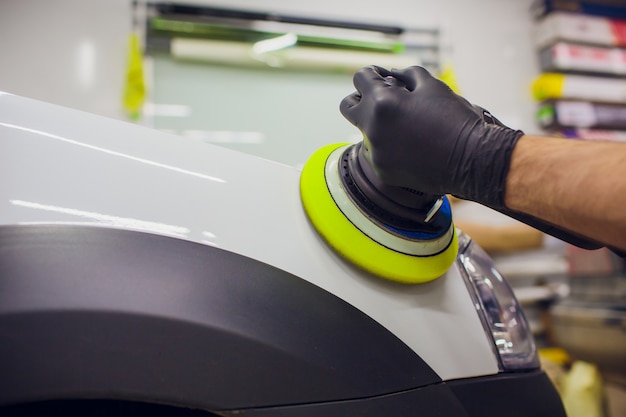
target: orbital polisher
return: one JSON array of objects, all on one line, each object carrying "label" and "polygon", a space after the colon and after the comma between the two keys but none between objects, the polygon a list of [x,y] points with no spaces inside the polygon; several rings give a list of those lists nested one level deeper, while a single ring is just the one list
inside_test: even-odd
[{"label": "orbital polisher", "polygon": [[445,196],[428,194],[412,189],[385,184],[377,176],[369,160],[364,142],[354,144],[334,144],[323,147],[314,153],[303,168],[300,184],[301,198],[306,213],[314,226],[323,238],[341,255],[356,265],[380,277],[404,283],[424,283],[440,277],[452,264],[457,256],[458,244],[449,202]]},{"label": "orbital polisher", "polygon": [[[380,277],[404,283],[424,283],[442,276],[456,259],[458,248],[457,233],[453,224],[450,204],[445,196],[428,194],[413,189],[389,185],[380,180],[372,167],[365,142],[354,144],[337,144],[325,146],[314,153],[304,166],[301,176],[300,191],[304,209],[316,230],[338,253],[356,265]],[[591,250],[601,248],[602,244],[529,215],[512,211],[505,207],[490,207],[504,214],[576,246]],[[475,111],[488,123],[503,126],[501,122],[480,106],[474,105]]]}]

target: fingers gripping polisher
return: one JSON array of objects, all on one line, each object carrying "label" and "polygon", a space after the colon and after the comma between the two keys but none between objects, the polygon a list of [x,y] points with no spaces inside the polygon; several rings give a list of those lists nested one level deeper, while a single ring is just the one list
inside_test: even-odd
[{"label": "fingers gripping polisher", "polygon": [[336,144],[325,146],[314,153],[306,163],[301,174],[300,189],[303,207],[314,227],[333,249],[356,265],[380,277],[404,283],[421,283],[430,281],[442,276],[455,260],[458,248],[457,236],[453,225],[450,204],[445,196],[427,194],[411,189],[387,185],[378,178],[368,158],[368,151],[364,142],[354,144]]}]

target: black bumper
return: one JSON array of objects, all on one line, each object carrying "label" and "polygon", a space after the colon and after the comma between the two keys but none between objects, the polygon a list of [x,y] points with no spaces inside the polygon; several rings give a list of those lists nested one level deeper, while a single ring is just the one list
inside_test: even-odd
[{"label": "black bumper", "polygon": [[502,374],[486,377],[472,378],[441,383],[413,390],[378,397],[357,400],[283,407],[241,410],[219,413],[225,416],[254,417],[273,417],[277,416],[292,417],[344,417],[348,416],[371,417],[390,416],[449,417],[500,417],[504,415],[508,417],[566,417],[560,397],[545,373],[541,371],[526,373]]},{"label": "black bumper", "polygon": [[[220,417],[378,417],[382,416],[411,417],[566,417],[560,398],[545,373],[538,371],[533,373],[506,374],[441,383],[413,390],[370,398],[288,406],[253,408],[233,410],[214,410]],[[128,415],[148,415],[158,417],[208,417],[216,415],[202,410],[187,408],[182,404],[176,407],[166,405],[124,401],[80,400],[59,400],[0,407],[0,414],[7,417],[22,417],[34,415],[63,415],[67,417],[118,417]]]}]

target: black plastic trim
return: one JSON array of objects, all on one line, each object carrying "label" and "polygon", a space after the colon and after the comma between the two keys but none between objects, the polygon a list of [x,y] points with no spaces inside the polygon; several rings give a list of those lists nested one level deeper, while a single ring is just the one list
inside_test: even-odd
[{"label": "black plastic trim", "polygon": [[[226,417],[343,417],[349,416],[368,417],[393,416],[446,417],[499,417],[505,415],[509,417],[565,417],[564,409],[556,391],[543,372],[536,371],[531,373],[505,374],[454,381],[387,395],[354,400],[280,407],[271,407],[241,410],[220,411],[219,416]],[[125,415],[141,415],[177,417],[210,417],[215,415],[187,408],[119,401],[84,400],[80,401],[51,401],[4,407],[0,407],[0,412],[5,417],[29,417],[33,415],[62,415],[66,417],[117,417]]]},{"label": "black plastic trim", "polygon": [[185,240],[133,231],[86,226],[27,225],[23,226],[0,226],[0,401],[0,405],[58,399],[106,399],[153,402],[210,410],[236,409],[356,399],[406,390],[441,382],[434,371],[392,333],[349,304],[317,286],[277,268],[231,252]]},{"label": "black plastic trim", "polygon": [[337,417],[370,417],[393,416],[446,417],[470,417],[445,384],[441,383],[425,387],[383,396],[347,401],[299,405],[299,406],[239,410],[223,413],[224,417]]},{"label": "black plastic trim", "polygon": [[218,417],[218,415],[201,410],[157,404],[111,400],[53,400],[0,407],[0,414],[4,417],[62,416],[67,417],[164,417]]},{"label": "black plastic trim", "polygon": [[441,383],[430,386],[395,394],[358,400],[319,404],[310,404],[298,406],[235,411],[224,413],[224,417],[343,417],[348,416],[369,417],[392,416],[447,417],[566,417],[562,404],[557,392],[545,374],[540,371],[528,373],[502,374],[486,377],[473,378]]},{"label": "black plastic trim", "polygon": [[545,372],[538,370],[533,372],[523,373],[505,373],[492,376],[451,381],[445,382],[467,411],[469,416],[492,417],[500,417],[504,415],[508,417],[567,417],[562,402],[557,391]]}]

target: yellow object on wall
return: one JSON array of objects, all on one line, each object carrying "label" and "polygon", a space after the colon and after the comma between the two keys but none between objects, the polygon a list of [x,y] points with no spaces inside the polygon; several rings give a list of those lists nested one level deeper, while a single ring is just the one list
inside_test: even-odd
[{"label": "yellow object on wall", "polygon": [[450,87],[451,90],[457,94],[461,94],[459,86],[457,81],[455,72],[451,65],[445,65],[441,73],[438,78]]},{"label": "yellow object on wall", "polygon": [[141,111],[146,95],[146,87],[144,77],[142,52],[137,34],[133,32],[129,38],[129,49],[126,73],[123,101],[124,108],[129,115],[134,120],[140,119]]},{"label": "yellow object on wall", "polygon": [[532,92],[535,99],[539,101],[545,100],[551,98],[559,98],[563,96],[563,93],[565,81],[565,75],[554,73],[544,73],[535,79],[532,85]]}]

